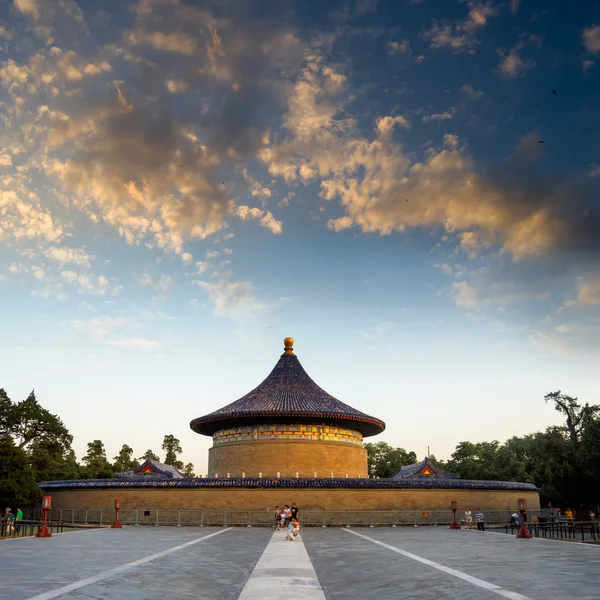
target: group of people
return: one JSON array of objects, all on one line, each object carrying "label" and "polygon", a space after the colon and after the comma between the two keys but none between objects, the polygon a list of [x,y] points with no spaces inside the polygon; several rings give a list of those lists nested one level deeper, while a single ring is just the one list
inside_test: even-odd
[{"label": "group of people", "polygon": [[14,530],[17,534],[20,529],[20,523],[23,519],[23,513],[21,508],[17,508],[16,514],[12,512],[11,508],[6,508],[5,511],[4,520],[6,524],[6,536]]},{"label": "group of people", "polygon": [[299,510],[295,502],[291,505],[291,509],[289,505],[285,505],[283,509],[276,505],[274,516],[275,524],[275,530],[286,530],[286,540],[294,542],[299,532],[299,523],[298,518]]},{"label": "group of people", "polygon": [[[477,525],[477,530],[481,531],[485,531],[485,517],[483,512],[478,508],[476,513],[475,518]],[[473,517],[471,510],[468,507],[465,511],[465,517],[464,522],[468,529],[472,529]]]}]

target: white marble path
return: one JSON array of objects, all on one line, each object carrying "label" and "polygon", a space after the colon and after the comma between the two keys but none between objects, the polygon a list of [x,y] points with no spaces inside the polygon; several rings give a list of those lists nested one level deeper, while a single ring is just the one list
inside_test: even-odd
[{"label": "white marble path", "polygon": [[285,531],[274,531],[274,533],[241,593],[238,600],[325,600],[325,596],[300,534],[294,542],[285,539]]}]

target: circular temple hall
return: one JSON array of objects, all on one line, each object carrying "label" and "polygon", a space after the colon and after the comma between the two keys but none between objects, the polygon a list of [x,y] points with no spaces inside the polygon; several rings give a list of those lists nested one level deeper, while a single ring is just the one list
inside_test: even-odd
[{"label": "circular temple hall", "polygon": [[338,400],[317,385],[305,371],[293,349],[294,339],[285,338],[283,352],[274,368],[263,382],[244,396],[220,409],[191,421],[190,427],[198,434],[212,437],[206,477],[186,478],[177,468],[149,459],[135,469],[117,474],[111,479],[48,481],[39,484],[45,493],[52,495],[54,508],[63,509],[111,509],[117,492],[124,508],[138,510],[261,510],[294,500],[306,509],[356,511],[446,510],[454,500],[460,505],[500,510],[514,509],[520,499],[525,499],[531,509],[539,508],[539,489],[531,483],[496,481],[463,480],[455,473],[441,471],[426,458],[412,465],[403,466],[391,477],[384,479],[370,478],[364,439],[384,431],[385,423]]},{"label": "circular temple hall", "polygon": [[294,339],[286,337],[284,352],[270,374],[260,385],[238,400],[216,411],[192,421],[190,426],[196,433],[213,437],[213,446],[209,451],[208,477],[293,477],[298,478],[339,477],[368,478],[367,453],[363,446],[363,438],[381,433],[385,428],[384,422],[361,412],[339,401],[317,385],[305,371],[293,350]]}]

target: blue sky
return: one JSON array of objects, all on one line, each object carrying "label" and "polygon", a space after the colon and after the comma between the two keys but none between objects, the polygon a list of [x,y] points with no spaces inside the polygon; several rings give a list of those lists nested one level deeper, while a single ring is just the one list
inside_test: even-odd
[{"label": "blue sky", "polygon": [[73,433],[80,458],[88,441],[102,439],[111,458],[125,442],[139,455],[148,447],[158,451],[164,434],[173,433],[183,442],[184,458],[205,473],[208,440],[189,431],[188,421],[237,399],[259,383],[277,361],[285,335],[296,337],[296,352],[314,380],[339,399],[385,420],[388,428],[377,440],[447,458],[460,440],[502,440],[560,422],[542,396],[558,389],[591,403],[597,402],[600,349],[600,115],[600,20],[590,4],[534,1],[478,2],[421,0],[329,2],[188,2],[169,0],[126,2],[14,0],[0,6],[0,288],[1,318],[0,383],[15,401],[34,388],[42,404],[60,415]]}]

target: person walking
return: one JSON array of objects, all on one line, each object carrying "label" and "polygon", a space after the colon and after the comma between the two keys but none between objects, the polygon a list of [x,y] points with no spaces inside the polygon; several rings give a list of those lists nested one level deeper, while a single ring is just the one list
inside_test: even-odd
[{"label": "person walking", "polygon": [[480,531],[485,531],[485,526],[484,515],[481,509],[477,509],[477,512],[475,516],[477,523],[477,530]]},{"label": "person walking", "polygon": [[7,507],[6,514],[6,535],[8,536],[13,530],[14,526],[14,522],[15,516],[11,509]]},{"label": "person walking", "polygon": [[279,530],[280,528],[281,511],[279,506],[278,504],[275,508],[274,518],[275,522],[275,530]]},{"label": "person walking", "polygon": [[291,515],[292,519],[298,519],[298,516],[299,510],[296,503],[293,503],[291,509]]},{"label": "person walking", "polygon": [[291,516],[291,511],[289,505],[286,504],[284,510],[284,524],[286,527],[290,524],[289,523]]},{"label": "person walking", "polygon": [[466,510],[465,508],[465,521],[468,529],[472,529],[472,513],[468,507]]},{"label": "person walking", "polygon": [[23,513],[21,507],[17,508],[16,516],[15,529],[16,533],[20,532],[21,523],[23,519]]}]

